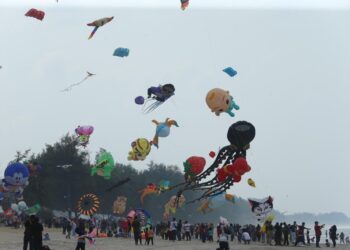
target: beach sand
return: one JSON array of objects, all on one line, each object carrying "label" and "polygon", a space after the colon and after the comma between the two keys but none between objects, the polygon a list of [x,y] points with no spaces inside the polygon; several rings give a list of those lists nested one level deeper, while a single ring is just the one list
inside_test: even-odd
[{"label": "beach sand", "polygon": [[[217,242],[211,243],[203,243],[197,240],[192,240],[191,242],[181,241],[171,242],[155,238],[155,246],[135,246],[133,239],[129,238],[128,239],[106,238],[97,238],[96,241],[96,247],[86,244],[86,249],[97,249],[97,247],[101,250],[126,250],[143,249],[147,250],[154,249],[179,250],[215,250],[218,246]],[[23,229],[3,228],[0,228],[0,250],[19,250],[23,248],[22,244],[23,238]],[[51,240],[49,241],[44,241],[44,244],[50,246],[51,249],[58,250],[74,250],[76,245],[76,239],[66,239],[64,235],[62,235],[61,231],[56,229],[45,229],[45,232],[49,233]],[[234,243],[230,243],[230,249],[262,250],[264,249],[285,250],[287,247],[281,247],[269,246],[255,243],[248,245]],[[339,245],[336,249],[342,250],[349,249],[350,246]],[[301,248],[315,249],[314,245],[306,247]],[[326,247],[321,245],[324,249]]]}]

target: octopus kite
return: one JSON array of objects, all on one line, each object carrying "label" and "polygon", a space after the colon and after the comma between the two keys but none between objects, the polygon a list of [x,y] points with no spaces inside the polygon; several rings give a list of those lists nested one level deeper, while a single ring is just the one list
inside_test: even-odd
[{"label": "octopus kite", "polygon": [[107,17],[96,20],[95,21],[88,24],[86,25],[90,26],[94,26],[95,27],[91,33],[88,39],[91,39],[94,35],[98,29],[99,28],[112,21],[114,17],[113,16],[111,17]]},{"label": "octopus kite", "polygon": [[[228,130],[227,137],[230,143],[229,145],[222,147],[212,165],[200,174],[195,176],[183,183],[177,185],[171,188],[181,187],[178,192],[178,198],[184,192],[190,190],[199,191],[203,191],[202,195],[197,199],[190,202],[192,202],[216,196],[225,193],[235,182],[239,182],[241,180],[241,176],[250,171],[250,167],[246,160],[246,152],[249,148],[255,136],[255,128],[251,123],[244,121],[240,121],[231,125]],[[211,175],[215,170],[218,174],[209,180],[204,180]]]}]

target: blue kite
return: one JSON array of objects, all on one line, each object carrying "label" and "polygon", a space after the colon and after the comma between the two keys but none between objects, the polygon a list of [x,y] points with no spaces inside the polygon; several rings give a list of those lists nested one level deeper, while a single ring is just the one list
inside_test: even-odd
[{"label": "blue kite", "polygon": [[226,67],[228,68],[223,69],[223,73],[224,72],[230,76],[230,77],[234,77],[237,73],[238,72],[231,67]]},{"label": "blue kite", "polygon": [[124,48],[120,47],[121,48],[118,48],[114,51],[113,56],[124,57],[130,56],[129,55],[129,50],[128,48]]}]

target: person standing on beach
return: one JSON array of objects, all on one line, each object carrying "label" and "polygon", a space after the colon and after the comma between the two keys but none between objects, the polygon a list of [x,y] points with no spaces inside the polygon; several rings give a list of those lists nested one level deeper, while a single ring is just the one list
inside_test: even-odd
[{"label": "person standing on beach", "polygon": [[24,235],[23,246],[23,250],[27,250],[29,245],[29,250],[33,249],[32,248],[32,224],[34,220],[34,215],[31,215],[26,221],[24,225],[25,226]]},{"label": "person standing on beach", "polygon": [[298,244],[298,243],[302,242],[304,246],[306,245],[305,242],[305,237],[304,233],[305,229],[310,230],[310,229],[305,227],[305,222],[303,222],[302,225],[298,225],[297,228],[298,228],[297,231],[297,237],[294,245],[297,246]]},{"label": "person standing on beach", "polygon": [[296,236],[297,224],[295,220],[293,224],[290,228],[291,243],[294,244],[295,244],[296,240]]},{"label": "person standing on beach", "polygon": [[34,216],[34,220],[32,224],[32,233],[33,249],[31,250],[41,250],[42,248],[42,239],[43,225],[39,222],[39,218],[36,216]]},{"label": "person standing on beach", "polygon": [[320,248],[320,245],[319,245],[322,232],[321,233],[322,228],[326,225],[322,224],[324,225],[319,225],[319,222],[317,221],[315,221],[315,225],[314,227],[316,239],[316,247],[319,248]]},{"label": "person standing on beach", "polygon": [[186,241],[191,241],[191,227],[190,223],[187,222],[189,221],[185,221],[185,224],[183,225],[185,233]]},{"label": "person standing on beach", "polygon": [[75,232],[78,236],[77,241],[77,245],[75,249],[76,250],[85,250],[85,236],[86,232],[85,230],[85,226],[83,222],[80,222],[79,226],[76,228]]},{"label": "person standing on beach", "polygon": [[176,240],[177,224],[176,218],[173,218],[173,219],[170,224],[170,235],[169,240],[175,241]]},{"label": "person standing on beach", "polygon": [[329,230],[329,236],[332,241],[333,245],[333,247],[336,247],[337,229],[336,225],[333,225]]},{"label": "person standing on beach", "polygon": [[140,221],[139,221],[137,216],[135,216],[133,221],[132,224],[133,231],[134,235],[135,245],[138,245],[138,241],[140,240],[140,244],[142,245],[141,232],[141,226]]},{"label": "person standing on beach", "polygon": [[283,245],[285,246],[289,246],[289,239],[290,229],[290,225],[285,222],[284,221],[282,230],[283,234],[283,240],[284,238]]}]

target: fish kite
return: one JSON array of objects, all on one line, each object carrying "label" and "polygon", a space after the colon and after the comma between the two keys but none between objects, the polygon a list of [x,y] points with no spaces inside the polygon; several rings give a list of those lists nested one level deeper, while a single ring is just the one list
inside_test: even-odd
[{"label": "fish kite", "polygon": [[95,33],[98,29],[99,28],[112,21],[114,17],[113,16],[111,17],[107,17],[96,20],[95,21],[88,24],[86,25],[90,26],[94,26],[95,27],[91,33],[88,39],[91,39],[94,35]]},{"label": "fish kite", "polygon": [[170,181],[168,180],[163,180],[159,182],[159,191],[162,192],[169,190],[170,186]]},{"label": "fish kite", "polygon": [[237,75],[237,71],[235,70],[231,67],[226,67],[228,68],[223,69],[223,73],[224,72],[231,77],[235,77],[233,76]]},{"label": "fish kite", "polygon": [[256,186],[254,180],[253,181],[250,177],[247,181],[248,185],[254,187],[255,189]]},{"label": "fish kite", "polygon": [[33,8],[29,10],[25,15],[25,16],[30,17],[36,18],[37,19],[41,21],[44,19],[45,15],[46,14],[42,11],[41,11]]},{"label": "fish kite", "polygon": [[80,81],[74,84],[72,84],[66,88],[61,91],[62,92],[67,92],[71,90],[74,86],[77,86],[81,84],[89,78],[96,75],[97,74],[95,74],[88,72],[87,73],[87,74],[85,78],[84,78]]},{"label": "fish kite", "polygon": [[177,127],[179,127],[176,121],[174,120],[170,120],[170,118],[168,118],[164,121],[166,122],[159,123],[158,121],[154,120],[151,121],[155,124],[156,124],[156,133],[152,141],[152,144],[158,148],[160,147],[158,145],[159,137],[165,137],[169,136],[170,132],[170,127],[173,125]]},{"label": "fish kite", "polygon": [[236,116],[233,112],[234,109],[239,110],[240,108],[235,102],[233,98],[230,94],[229,92],[219,88],[214,88],[208,92],[206,98],[206,102],[208,106],[211,110],[213,112],[218,116],[222,113],[225,112],[227,113],[232,117]]},{"label": "fish kite", "polygon": [[140,200],[142,205],[144,202],[144,198],[149,195],[158,193],[158,189],[156,185],[152,183],[150,183],[146,186],[147,187],[139,191],[140,195]]}]

